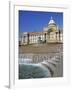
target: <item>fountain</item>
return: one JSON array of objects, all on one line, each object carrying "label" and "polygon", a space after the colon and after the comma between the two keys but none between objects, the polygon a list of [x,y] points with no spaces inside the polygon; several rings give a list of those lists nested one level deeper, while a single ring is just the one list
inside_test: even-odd
[{"label": "fountain", "polygon": [[61,55],[62,57],[62,53],[58,52],[60,53],[55,53],[51,54],[51,53],[37,54],[28,54],[30,53],[26,54],[20,54],[19,57],[19,79],[35,78],[41,78],[46,77],[44,78],[49,77],[53,77],[55,69],[56,69],[56,67],[59,63],[62,58]]}]

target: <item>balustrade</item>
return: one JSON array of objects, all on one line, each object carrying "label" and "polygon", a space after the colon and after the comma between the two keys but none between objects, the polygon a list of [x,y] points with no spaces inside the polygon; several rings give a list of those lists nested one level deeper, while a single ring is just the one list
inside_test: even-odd
[{"label": "balustrade", "polygon": [[58,53],[51,53],[39,54],[29,54],[31,53],[27,54],[19,54],[19,63],[24,62],[27,60],[27,62],[32,63],[37,63],[42,62],[47,60],[51,60],[53,58],[61,59],[62,55],[62,53],[60,52],[56,52]]}]

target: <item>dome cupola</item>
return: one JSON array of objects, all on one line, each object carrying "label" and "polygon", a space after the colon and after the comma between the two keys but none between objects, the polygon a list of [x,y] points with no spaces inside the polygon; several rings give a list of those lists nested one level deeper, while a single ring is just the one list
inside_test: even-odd
[{"label": "dome cupola", "polygon": [[55,21],[53,19],[51,15],[51,18],[48,24],[49,25],[56,25]]}]

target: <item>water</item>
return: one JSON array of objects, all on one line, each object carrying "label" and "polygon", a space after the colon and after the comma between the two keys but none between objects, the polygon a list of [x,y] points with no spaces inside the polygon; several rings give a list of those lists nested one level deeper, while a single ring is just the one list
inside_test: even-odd
[{"label": "water", "polygon": [[28,58],[19,58],[19,64],[25,63],[29,64],[27,63],[32,63],[32,59]]},{"label": "water", "polygon": [[19,79],[23,79],[36,78],[45,78],[43,77],[47,78],[45,77],[50,77],[51,75],[48,69],[41,66],[42,65],[34,64],[28,64],[24,63],[26,64],[19,64]]},{"label": "water", "polygon": [[[63,65],[62,59],[63,61],[62,53],[60,52],[58,53],[51,53],[47,54],[49,53],[43,54],[20,54],[19,61],[19,79],[23,79],[36,78],[43,78],[52,77],[54,73],[54,76],[62,76],[63,70],[62,72],[63,67],[62,63]],[[56,72],[55,69],[55,68],[58,68]]]}]

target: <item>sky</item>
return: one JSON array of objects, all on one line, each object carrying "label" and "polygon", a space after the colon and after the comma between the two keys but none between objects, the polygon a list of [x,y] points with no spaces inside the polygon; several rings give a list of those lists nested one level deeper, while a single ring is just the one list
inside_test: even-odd
[{"label": "sky", "polygon": [[19,32],[38,32],[43,31],[43,28],[47,26],[48,26],[48,22],[50,21],[51,17],[53,18],[55,22],[58,26],[59,28],[63,28],[63,13],[61,12],[45,12],[41,11],[43,12],[39,11],[27,11],[19,10]]}]

